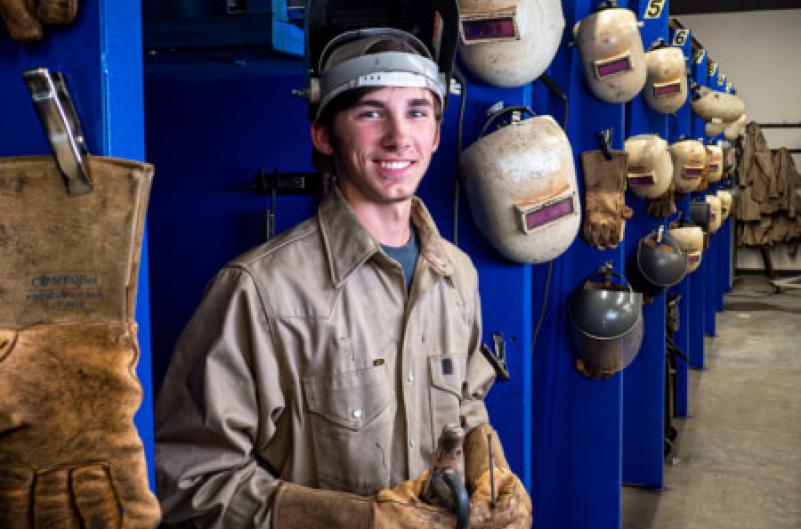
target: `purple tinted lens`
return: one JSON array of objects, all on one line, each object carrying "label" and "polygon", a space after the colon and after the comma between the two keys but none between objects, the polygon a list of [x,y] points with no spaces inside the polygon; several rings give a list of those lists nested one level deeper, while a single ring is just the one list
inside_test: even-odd
[{"label": "purple tinted lens", "polygon": [[656,184],[654,176],[649,174],[650,175],[645,175],[629,176],[628,180],[630,184],[634,186],[647,185],[652,185]]},{"label": "purple tinted lens", "polygon": [[717,164],[710,164],[707,166],[710,171],[717,171],[719,167],[719,165]]},{"label": "purple tinted lens", "polygon": [[513,18],[500,18],[462,21],[464,38],[466,41],[496,39],[515,38],[515,28]]},{"label": "purple tinted lens", "polygon": [[596,66],[599,78],[604,78],[631,69],[631,65],[628,57],[620,59]]},{"label": "purple tinted lens", "polygon": [[700,256],[696,255],[688,255],[688,262],[691,263],[699,262]]},{"label": "purple tinted lens", "polygon": [[526,213],[526,225],[528,230],[532,230],[538,227],[573,213],[573,205],[572,196],[559,201],[532,212]]},{"label": "purple tinted lens", "polygon": [[661,97],[681,92],[680,82],[675,84],[656,86],[654,88],[654,96]]},{"label": "purple tinted lens", "polygon": [[702,176],[703,172],[703,169],[697,168],[685,168],[685,176],[690,177],[697,177]]}]

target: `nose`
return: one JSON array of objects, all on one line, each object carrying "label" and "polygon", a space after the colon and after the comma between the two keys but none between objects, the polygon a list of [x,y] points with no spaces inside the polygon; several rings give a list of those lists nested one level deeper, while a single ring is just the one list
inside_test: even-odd
[{"label": "nose", "polygon": [[403,115],[396,115],[392,114],[386,121],[386,126],[382,140],[382,146],[387,149],[397,151],[401,151],[407,148],[411,145],[411,136],[410,125]]}]

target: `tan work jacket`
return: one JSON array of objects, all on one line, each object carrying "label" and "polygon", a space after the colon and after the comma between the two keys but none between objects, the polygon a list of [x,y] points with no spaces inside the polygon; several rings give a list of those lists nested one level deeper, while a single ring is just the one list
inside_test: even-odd
[{"label": "tan work jacket", "polygon": [[494,380],[494,371],[480,352],[481,324],[476,272],[468,257],[441,237],[424,205],[415,198],[411,216],[422,248],[408,300],[400,265],[382,253],[336,188],[321,203],[317,216],[227,264],[210,284],[202,302],[180,338],[158,400],[156,416],[156,457],[158,490],[167,523],[194,518],[192,526],[229,529],[270,527],[270,505],[281,479],[316,488],[334,489],[368,495],[418,475],[430,464],[442,425],[461,422],[467,430],[488,420],[483,398]]}]

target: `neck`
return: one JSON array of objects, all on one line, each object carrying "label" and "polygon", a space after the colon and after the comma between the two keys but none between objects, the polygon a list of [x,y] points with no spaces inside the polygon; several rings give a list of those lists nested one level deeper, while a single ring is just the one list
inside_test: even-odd
[{"label": "neck", "polygon": [[362,200],[354,193],[349,193],[347,189],[340,187],[343,195],[362,224],[371,236],[381,244],[396,247],[402,246],[408,242],[411,235],[410,230],[411,206],[412,202],[411,198],[389,203],[378,203]]}]

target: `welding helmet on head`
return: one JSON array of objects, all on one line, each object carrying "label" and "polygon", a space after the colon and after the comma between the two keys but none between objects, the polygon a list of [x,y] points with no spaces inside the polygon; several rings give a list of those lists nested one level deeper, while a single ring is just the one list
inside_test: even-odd
[{"label": "welding helmet on head", "polygon": [[706,121],[704,127],[704,134],[706,137],[713,138],[723,133],[728,124],[724,122],[718,118],[714,118],[709,121]]},{"label": "welding helmet on head", "polygon": [[729,124],[725,127],[723,132],[725,139],[731,141],[735,141],[742,135],[744,130],[747,123],[747,118],[746,114],[743,114],[733,122]]},{"label": "welding helmet on head", "polygon": [[735,95],[724,92],[712,90],[705,86],[699,86],[694,89],[694,93],[691,99],[691,106],[694,113],[704,120],[708,122],[716,118],[725,123],[730,123],[736,120],[745,112],[745,106],[741,99]]},{"label": "welding helmet on head", "polygon": [[636,253],[627,264],[627,274],[632,285],[636,290],[650,297],[657,295],[665,288],[677,284],[685,276],[687,268],[687,256],[681,249],[677,241],[664,232],[664,228],[660,228],[641,238],[638,244]]},{"label": "welding helmet on head", "polygon": [[625,142],[625,150],[628,155],[627,168],[627,179],[629,189],[638,197],[651,199],[660,197],[666,192],[673,177],[673,169],[669,147],[665,140],[656,135],[650,134],[644,134],[628,138]]},{"label": "welding helmet on head", "polygon": [[[523,263],[537,263],[551,260],[562,254],[574,240],[580,224],[580,205],[572,150],[564,131],[550,116],[536,116],[528,107],[508,107],[491,115],[485,124],[478,140],[460,154],[460,162],[465,188],[474,222],[481,232],[503,256],[513,261]],[[504,118],[517,117],[523,112],[533,115],[529,119],[511,119],[509,123],[491,132],[491,128]]]},{"label": "welding helmet on head", "polygon": [[480,79],[490,84],[503,87],[516,87],[530,83],[539,77],[549,66],[559,46],[565,24],[561,2],[557,0],[459,0],[460,30],[459,54],[465,64]]},{"label": "welding helmet on head", "polygon": [[[646,66],[645,55],[635,13],[627,8],[606,7],[588,16],[579,22],[574,29],[575,39],[583,64],[586,81],[592,93],[601,100],[611,103],[623,103],[631,100],[642,90],[646,80]],[[614,7],[614,2],[605,2]]]},{"label": "welding helmet on head", "polygon": [[[633,361],[640,348],[644,332],[642,317],[642,294],[634,291],[621,275],[611,272],[610,268],[604,267],[585,282],[571,297],[569,307],[569,315],[571,326],[571,339],[577,359],[581,361],[583,374],[591,373],[594,378],[604,378],[622,370]],[[616,284],[611,281],[611,276],[617,277],[623,284]]]},{"label": "welding helmet on head", "polygon": [[693,272],[700,266],[704,245],[704,232],[702,228],[698,226],[686,226],[682,227],[675,227],[669,228],[668,234],[677,241],[683,252],[687,254],[687,273]]},{"label": "welding helmet on head", "polygon": [[[364,5],[357,9],[347,0],[308,0],[306,8],[306,39],[307,85],[302,92],[309,102],[311,118],[319,118],[325,106],[342,93],[358,88],[405,87],[428,88],[444,106],[447,99],[456,46],[458,19],[456,0],[400,0],[387,4],[377,3],[373,6]],[[409,51],[384,51],[384,43],[401,41]]]},{"label": "welding helmet on head", "polygon": [[715,195],[708,195],[705,197],[705,201],[710,207],[710,218],[709,233],[712,234],[716,233],[720,227],[722,222],[722,210],[721,200]]},{"label": "welding helmet on head", "polygon": [[647,69],[647,77],[646,84],[643,94],[647,104],[658,113],[670,114],[679,110],[687,100],[688,94],[688,83],[686,75],[686,67],[684,54],[680,48],[669,46],[663,44],[652,49],[645,54]]},{"label": "welding helmet on head", "polygon": [[696,190],[701,183],[704,176],[706,165],[706,149],[702,142],[688,139],[684,139],[673,143],[670,147],[673,165],[673,174],[676,190],[682,193],[688,193]]},{"label": "welding helmet on head", "polygon": [[723,148],[719,145],[706,145],[707,155],[706,163],[707,181],[710,183],[717,183],[722,179],[724,170],[723,153]]},{"label": "welding helmet on head", "polygon": [[724,189],[719,189],[717,192],[717,196],[720,201],[721,205],[721,222],[725,221],[729,216],[730,214],[733,201],[733,197],[732,193],[728,190]]}]

